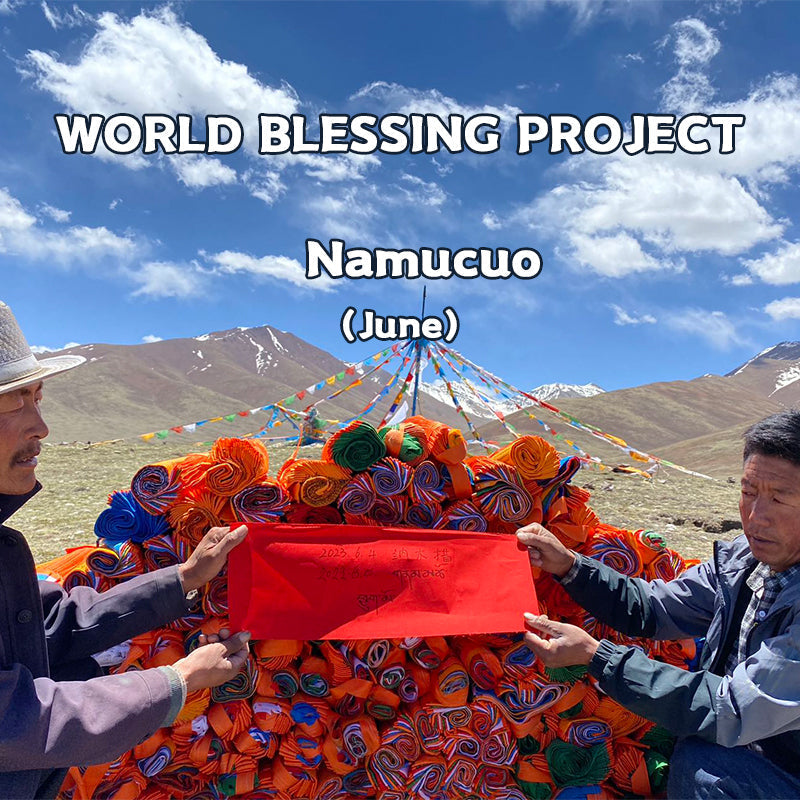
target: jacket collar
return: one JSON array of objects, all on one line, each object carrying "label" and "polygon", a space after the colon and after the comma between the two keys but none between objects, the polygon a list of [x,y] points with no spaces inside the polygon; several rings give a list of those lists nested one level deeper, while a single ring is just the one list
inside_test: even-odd
[{"label": "jacket collar", "polygon": [[37,481],[34,488],[26,494],[18,495],[14,495],[0,494],[0,524],[3,524],[32,497],[42,489],[41,484]]},{"label": "jacket collar", "polygon": [[753,567],[757,562],[750,550],[746,537],[742,534],[731,541],[725,542],[717,540],[714,544],[715,562],[720,573],[738,573]]}]

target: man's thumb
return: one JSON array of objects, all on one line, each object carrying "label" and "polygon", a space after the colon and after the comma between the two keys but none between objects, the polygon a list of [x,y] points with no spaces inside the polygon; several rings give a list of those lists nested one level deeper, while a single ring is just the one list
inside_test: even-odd
[{"label": "man's thumb", "polygon": [[249,631],[243,631],[233,635],[224,641],[228,654],[236,653],[238,651],[247,649],[247,643],[250,639],[251,635]]}]

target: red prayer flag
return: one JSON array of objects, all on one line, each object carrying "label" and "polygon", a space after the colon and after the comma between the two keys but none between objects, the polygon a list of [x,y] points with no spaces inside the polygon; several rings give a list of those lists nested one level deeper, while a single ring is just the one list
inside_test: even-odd
[{"label": "red prayer flag", "polygon": [[529,562],[513,535],[349,525],[247,524],[248,536],[229,555],[228,579],[230,618],[234,630],[248,629],[256,639],[295,639],[304,640],[396,638],[524,631],[522,612],[539,612]]}]

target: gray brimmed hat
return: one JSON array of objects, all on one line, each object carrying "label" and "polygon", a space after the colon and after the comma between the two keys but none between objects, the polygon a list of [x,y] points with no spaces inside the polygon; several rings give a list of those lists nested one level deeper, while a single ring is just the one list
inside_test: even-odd
[{"label": "gray brimmed hat", "polygon": [[8,305],[0,300],[0,394],[24,387],[70,369],[83,363],[86,359],[82,356],[72,355],[55,356],[39,360],[35,357],[22,332],[17,321]]}]

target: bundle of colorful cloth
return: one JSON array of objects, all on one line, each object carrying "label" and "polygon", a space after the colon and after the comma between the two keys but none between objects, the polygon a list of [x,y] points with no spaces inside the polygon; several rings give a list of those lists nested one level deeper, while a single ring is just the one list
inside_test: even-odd
[{"label": "bundle of colorful cloth", "polygon": [[[549,670],[538,663],[519,636],[499,633],[460,637],[364,641],[256,641],[245,669],[234,680],[218,688],[190,694],[177,721],[110,764],[72,769],[62,788],[60,800],[154,798],[385,798],[592,798],[659,795],[664,789],[672,741],[664,732],[601,694],[583,668]],[[631,532],[602,524],[588,506],[589,493],[569,483],[579,466],[578,458],[563,458],[544,440],[526,435],[489,456],[469,456],[462,432],[419,416],[379,431],[362,420],[350,424],[328,440],[319,460],[291,458],[271,477],[267,449],[257,440],[219,439],[210,452],[146,466],[135,474],[129,491],[114,492],[96,524],[97,546],[80,547],[38,568],[42,578],[104,590],[137,574],[184,561],[210,527],[242,521],[326,522],[513,533],[519,526],[540,521],[570,547],[601,560],[630,575],[670,580],[688,564],[653,532]],[[112,672],[171,664],[197,646],[199,636],[227,627],[227,588],[224,574],[206,586],[196,612],[168,626],[133,639],[122,648]],[[587,615],[548,574],[535,577],[540,608],[552,618],[580,625],[595,635],[623,643],[626,639]],[[694,642],[635,641],[654,657],[683,667],[694,658]]]}]

